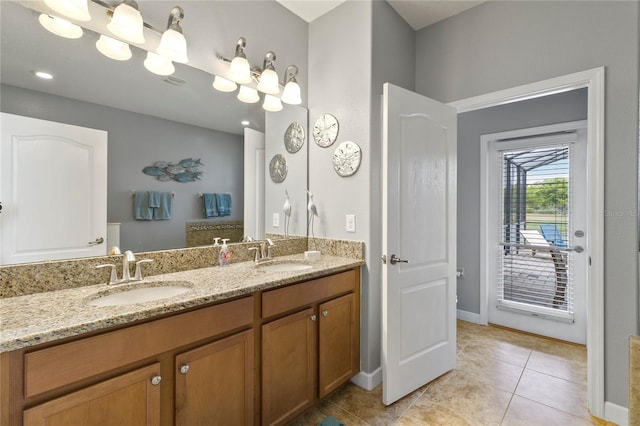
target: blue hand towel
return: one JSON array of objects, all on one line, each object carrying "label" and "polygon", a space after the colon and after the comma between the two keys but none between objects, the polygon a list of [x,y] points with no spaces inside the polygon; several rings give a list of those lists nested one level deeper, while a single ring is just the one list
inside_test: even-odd
[{"label": "blue hand towel", "polygon": [[136,220],[153,220],[153,209],[149,205],[149,193],[146,191],[136,191],[134,197],[134,216]]},{"label": "blue hand towel", "polygon": [[153,191],[148,192],[149,196],[148,203],[150,208],[156,208],[160,207],[161,197],[161,193]]},{"label": "blue hand towel", "polygon": [[154,215],[154,219],[159,220],[167,220],[171,219],[171,212],[172,194],[169,192],[161,192],[157,194],[158,200],[158,207],[153,209]]},{"label": "blue hand towel", "polygon": [[216,203],[219,215],[222,216],[231,215],[231,198],[230,194],[216,194]]},{"label": "blue hand towel", "polygon": [[203,212],[205,217],[214,217],[219,216],[217,207],[216,198],[215,194],[204,193],[202,199],[203,197]]}]

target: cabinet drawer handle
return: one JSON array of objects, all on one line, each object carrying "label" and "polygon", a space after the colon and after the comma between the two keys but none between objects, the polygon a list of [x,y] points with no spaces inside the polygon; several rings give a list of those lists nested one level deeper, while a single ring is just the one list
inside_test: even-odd
[{"label": "cabinet drawer handle", "polygon": [[188,373],[188,372],[190,368],[188,364],[185,364],[180,367],[180,373],[184,374]]},{"label": "cabinet drawer handle", "polygon": [[152,377],[151,382],[152,385],[155,386],[159,385],[162,379],[160,375],[157,375]]},{"label": "cabinet drawer handle", "polygon": [[323,310],[322,313],[323,316],[326,317],[328,316],[328,312],[327,310]]},{"label": "cabinet drawer handle", "polygon": [[311,321],[316,321],[317,317],[314,313],[313,315],[310,316]]}]

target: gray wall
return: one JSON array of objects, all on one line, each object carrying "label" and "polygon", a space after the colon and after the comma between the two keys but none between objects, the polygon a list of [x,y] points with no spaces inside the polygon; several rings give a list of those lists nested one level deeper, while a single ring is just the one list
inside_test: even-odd
[{"label": "gray wall", "polygon": [[[2,99],[0,109],[4,112],[108,131],[108,222],[121,222],[121,248],[142,251],[185,247],[185,221],[205,221],[202,212],[202,200],[196,196],[198,192],[211,192],[230,193],[232,197],[232,215],[208,220],[214,221],[243,220],[243,137],[116,109],[10,86],[1,85]],[[165,221],[136,221],[133,216],[133,203],[132,190],[175,191],[172,206],[172,219]],[[162,182],[142,173],[142,169],[158,160],[176,162],[189,157],[200,159],[204,165],[199,168],[203,173],[201,180],[188,183]]]},{"label": "gray wall", "polygon": [[457,266],[465,268],[465,277],[457,279],[458,309],[478,314],[480,310],[480,259],[479,254],[481,245],[480,236],[480,196],[481,150],[480,139],[482,135],[487,134],[587,119],[587,88],[522,102],[458,114],[458,185]]},{"label": "gray wall", "polygon": [[[632,1],[584,1],[524,2],[488,2],[418,32],[416,40],[416,88],[418,92],[444,102],[452,101],[601,66],[606,66],[605,145],[605,210],[635,212],[637,208],[638,136],[638,29],[639,3]],[[623,406],[627,406],[628,372],[628,335],[637,333],[638,295],[637,258],[637,220],[634,214],[605,217],[605,400]],[[468,306],[474,312],[480,308]]]}]

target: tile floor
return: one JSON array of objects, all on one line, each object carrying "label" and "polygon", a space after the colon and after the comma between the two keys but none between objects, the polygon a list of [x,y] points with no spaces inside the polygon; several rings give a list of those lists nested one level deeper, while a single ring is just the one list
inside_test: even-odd
[{"label": "tile floor", "polygon": [[590,416],[586,406],[586,347],[565,343],[491,326],[487,327],[458,320],[457,351],[457,368],[385,408],[381,401],[381,386],[370,392],[351,384],[346,385],[318,406],[299,417],[292,425],[299,426],[316,425],[328,416],[333,416],[348,426],[377,425],[521,425],[531,426],[607,425],[605,421]]}]

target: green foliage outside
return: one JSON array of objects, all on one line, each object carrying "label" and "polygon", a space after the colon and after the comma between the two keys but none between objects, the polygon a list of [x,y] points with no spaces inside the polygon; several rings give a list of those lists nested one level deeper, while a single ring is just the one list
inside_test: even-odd
[{"label": "green foliage outside", "polygon": [[563,177],[546,179],[541,183],[527,185],[526,202],[526,207],[527,213],[536,213],[557,214],[566,215],[568,203],[568,179]]}]

